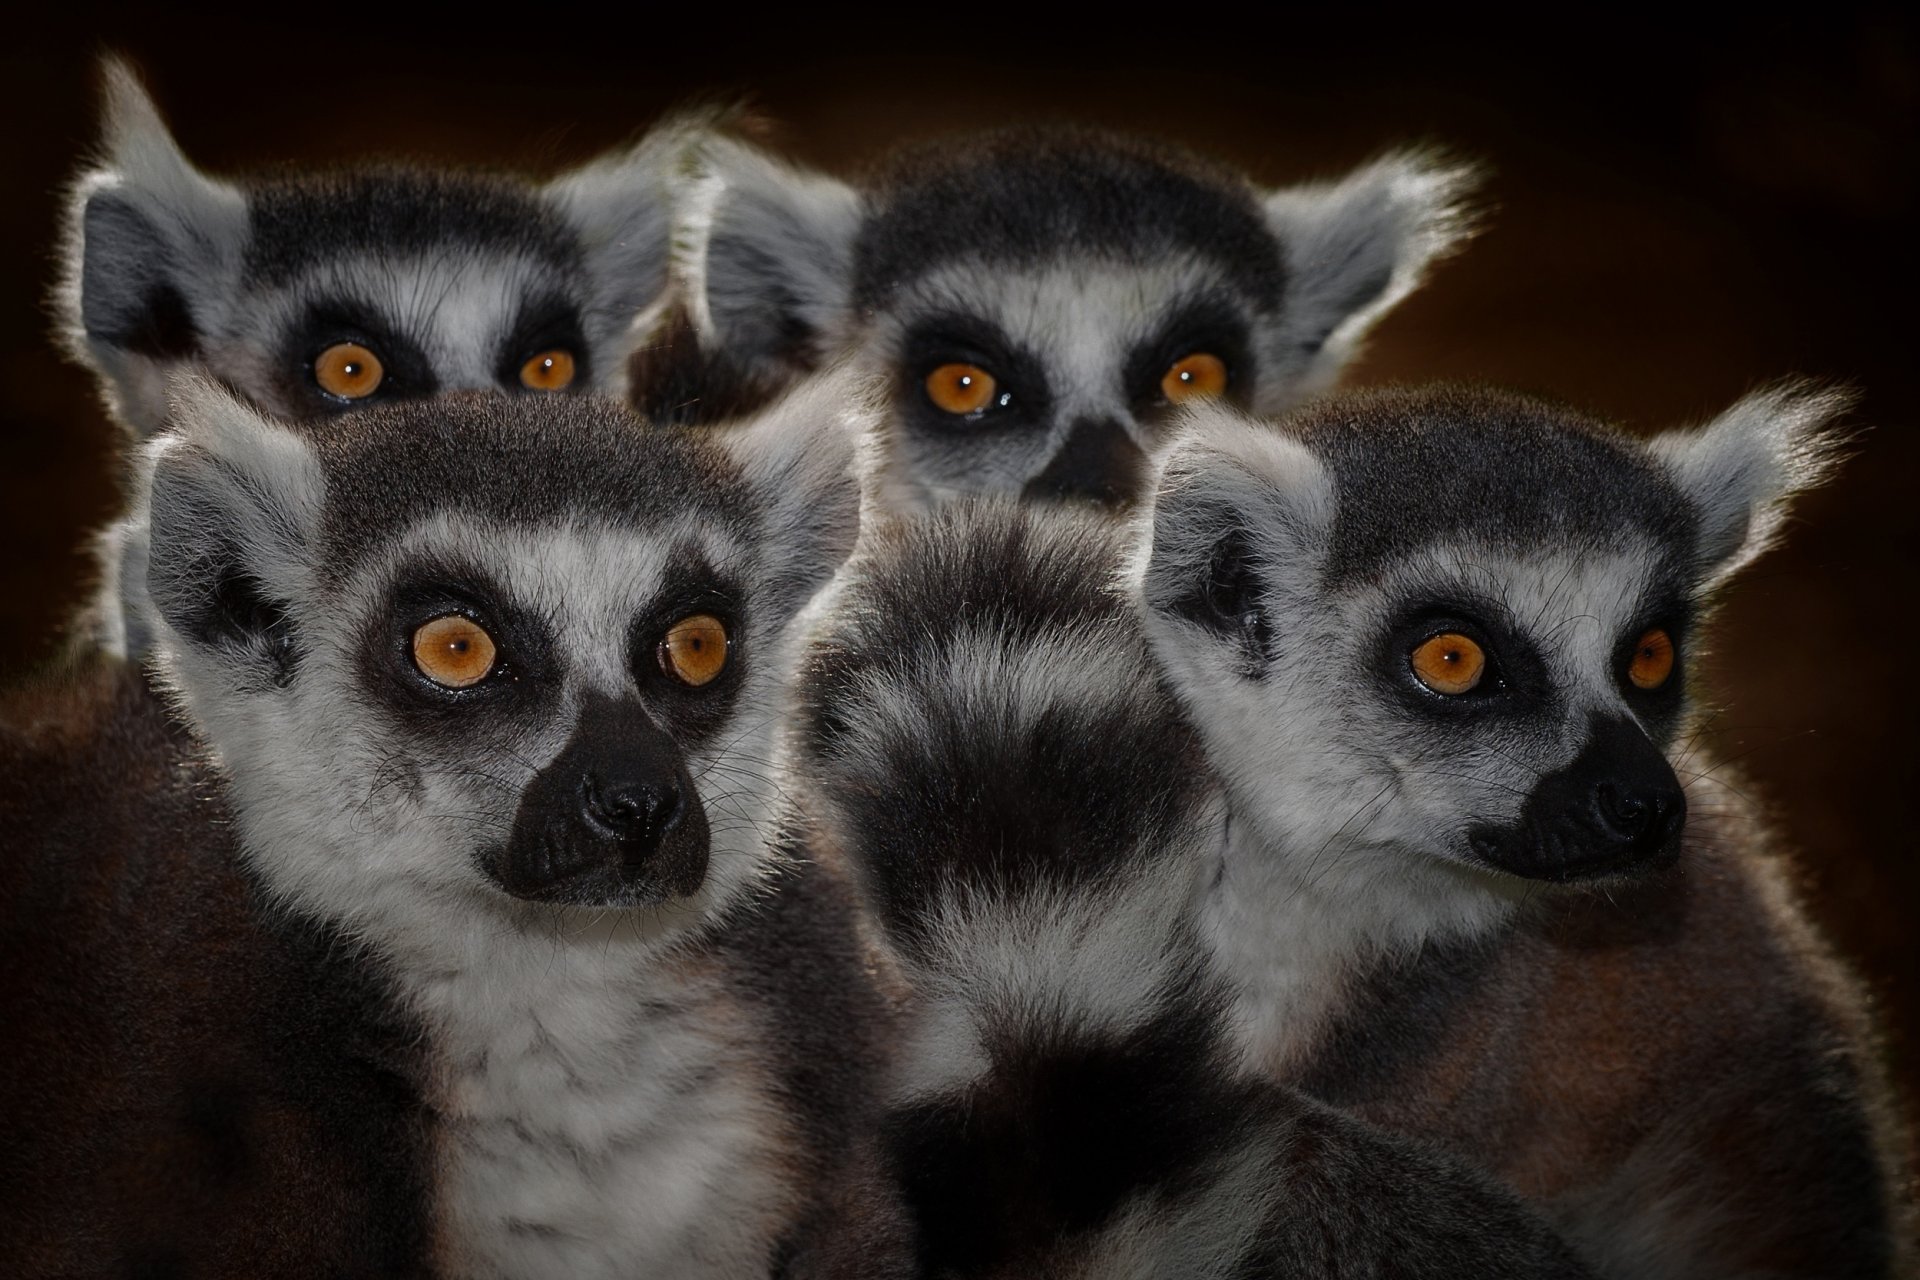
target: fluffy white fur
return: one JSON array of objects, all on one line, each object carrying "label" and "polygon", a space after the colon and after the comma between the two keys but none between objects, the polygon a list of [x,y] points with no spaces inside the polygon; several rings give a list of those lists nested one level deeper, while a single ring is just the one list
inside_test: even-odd
[{"label": "fluffy white fur", "polygon": [[[744,643],[758,658],[732,725],[687,762],[712,827],[711,870],[693,899],[611,913],[519,902],[491,887],[474,864],[474,849],[511,827],[524,784],[563,749],[580,699],[631,690],[630,625],[673,558],[695,547],[716,566],[753,574],[744,549],[694,520],[646,532],[584,524],[520,529],[430,510],[335,593],[323,586],[310,552],[325,502],[324,484],[306,444],[198,383],[180,391],[183,436],[162,438],[149,451],[155,521],[160,668],[229,775],[245,852],[272,889],[374,946],[428,1025],[442,1072],[445,1249],[463,1274],[735,1276],[754,1272],[801,1192],[779,1165],[789,1140],[781,1107],[770,1097],[768,1048],[701,949],[702,930],[756,886],[772,865],[766,842],[776,797],[765,773],[783,675],[787,610],[767,609]],[[558,638],[565,679],[562,712],[505,743],[476,744],[476,760],[404,757],[385,748],[381,702],[357,686],[356,631],[400,565],[437,555],[482,561],[519,605],[543,618]],[[247,567],[272,594],[294,601],[303,655],[298,678],[285,688],[254,676],[249,656],[192,642],[163,613],[200,568],[191,547],[237,535]],[[820,507],[836,464],[812,458],[813,489],[793,475],[797,449],[741,438],[756,483],[790,482],[770,508]]]},{"label": "fluffy white fur", "polygon": [[1339,179],[1277,190],[1264,196],[1266,215],[1285,251],[1291,292],[1285,336],[1293,350],[1311,353],[1292,376],[1295,400],[1325,389],[1355,355],[1370,329],[1421,283],[1434,264],[1461,248],[1476,230],[1477,217],[1467,203],[1482,176],[1477,168],[1430,151],[1404,150],[1388,154]]},{"label": "fluffy white fur", "polygon": [[[1257,677],[1228,643],[1178,613],[1143,610],[1156,655],[1197,724],[1230,795],[1231,834],[1205,902],[1206,925],[1216,951],[1241,987],[1241,1039],[1254,1060],[1272,1064],[1310,1046],[1324,1015],[1340,1006],[1344,979],[1383,954],[1416,955],[1427,943],[1478,936],[1498,926],[1535,887],[1473,865],[1467,835],[1473,824],[1516,819],[1532,780],[1563,767],[1580,751],[1590,715],[1634,716],[1615,669],[1621,642],[1646,615],[1662,550],[1652,537],[1625,525],[1603,544],[1539,548],[1522,555],[1441,539],[1363,582],[1329,591],[1322,569],[1331,550],[1338,500],[1329,472],[1300,440],[1220,408],[1190,414],[1187,434],[1166,458],[1154,510],[1143,517],[1133,575],[1144,599],[1150,574],[1208,564],[1209,549],[1230,529],[1251,538],[1272,631],[1269,660]],[[1481,598],[1536,647],[1566,711],[1554,731],[1518,730],[1463,752],[1424,733],[1375,692],[1373,635],[1398,600]],[[1838,405],[1832,397],[1777,392],[1742,403],[1703,433],[1662,437],[1651,448],[1699,509],[1707,539],[1700,576],[1714,582],[1765,547],[1792,492],[1823,474],[1831,448],[1817,431]]]}]

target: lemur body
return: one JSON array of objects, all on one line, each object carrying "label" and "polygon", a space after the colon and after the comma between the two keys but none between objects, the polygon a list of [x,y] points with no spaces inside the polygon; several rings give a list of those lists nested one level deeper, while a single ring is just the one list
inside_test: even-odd
[{"label": "lemur body", "polygon": [[[167,378],[186,364],[201,367],[269,416],[286,421],[326,419],[352,407],[452,390],[497,388],[519,393],[624,392],[626,360],[666,286],[672,172],[691,135],[671,124],[635,146],[542,184],[505,174],[393,164],[232,180],[208,177],[187,161],[131,71],[108,60],[105,136],[99,161],[75,183],[58,305],[65,344],[99,377],[111,412],[135,438],[151,434],[165,417]],[[127,557],[129,590],[138,590],[144,533],[124,520],[105,534],[106,583],[95,634],[113,653],[143,653],[135,609],[111,588],[121,556]]]},{"label": "lemur body", "polygon": [[1004,504],[956,504],[923,521],[869,529],[822,610],[801,676],[791,746],[794,775],[823,841],[856,867],[911,994],[895,1058],[883,1131],[914,1219],[923,1276],[1525,1276],[1586,1274],[1537,1218],[1476,1171],[1240,1072],[1229,1036],[1229,989],[1212,970],[1193,910],[1197,880],[1221,839],[1219,794],[1116,584],[1126,551],[1116,527],[1092,514]]},{"label": "lemur body", "polygon": [[[424,1117],[426,1194],[382,1210],[402,1223],[417,1265],[461,1275],[895,1275],[883,1189],[860,1164],[865,1071],[887,1011],[868,978],[860,931],[831,871],[783,852],[768,762],[790,618],[851,546],[855,504],[839,394],[831,385],[799,395],[723,444],[645,428],[610,403],[458,396],[367,411],[307,433],[278,426],[211,390],[188,396],[184,433],[156,445],[146,517],[154,534],[150,578],[162,675],[205,742],[207,804],[196,814],[216,868],[229,838],[268,904],[360,949],[339,960],[388,993],[394,1014],[416,1029],[397,1068],[406,1117]],[[111,1206],[79,1197],[64,1204],[60,1227],[106,1251],[122,1247]],[[86,978],[66,955],[27,984],[33,1002],[57,1011],[47,997]],[[261,1010],[211,1010],[215,1040],[247,1034]],[[136,1053],[174,1028],[135,1020],[121,1049]],[[8,856],[71,864],[56,835]],[[151,868],[132,858],[94,897],[124,892]],[[192,767],[184,751],[147,763],[158,780]],[[281,1183],[275,1209],[299,1216],[298,1186]],[[137,823],[149,795],[127,795]]]},{"label": "lemur body", "polygon": [[685,206],[684,331],[640,353],[632,387],[647,412],[696,420],[730,413],[824,361],[856,349],[887,388],[890,408],[878,440],[879,478],[894,509],[915,510],[957,494],[1018,493],[1123,502],[1137,496],[1178,401],[1209,394],[1273,412],[1327,385],[1354,352],[1368,328],[1420,281],[1430,263],[1464,237],[1460,202],[1471,175],[1412,153],[1387,157],[1335,183],[1259,192],[1242,177],[1175,148],[1088,129],[1022,129],[930,144],[898,154],[859,187],[792,169],[733,139],[709,137],[701,151],[705,176]]},{"label": "lemur body", "polygon": [[1789,496],[1825,473],[1831,398],[1785,391],[1750,397],[1707,428],[1637,445],[1560,409],[1490,393],[1435,390],[1332,399],[1274,427],[1208,411],[1166,461],[1139,579],[1156,650],[1229,793],[1230,829],[1203,902],[1210,947],[1238,986],[1237,1036],[1250,1063],[1367,1119],[1442,1142],[1507,1179],[1551,1213],[1596,1265],[1618,1276],[1889,1275],[1904,1244],[1892,1139],[1859,992],[1801,916],[1750,806],[1691,751],[1685,664],[1714,590],[1770,542]]}]

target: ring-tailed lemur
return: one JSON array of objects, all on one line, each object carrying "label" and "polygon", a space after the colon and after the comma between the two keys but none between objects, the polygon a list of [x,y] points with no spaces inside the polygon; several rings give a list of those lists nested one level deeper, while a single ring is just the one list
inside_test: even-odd
[{"label": "ring-tailed lemur", "polygon": [[1109,501],[1137,497],[1176,403],[1210,395],[1271,413],[1330,383],[1368,331],[1469,229],[1461,208],[1472,172],[1411,151],[1388,156],[1336,182],[1260,192],[1241,176],[1178,149],[1098,131],[1056,128],[1013,130],[908,149],[859,187],[788,166],[737,140],[709,133],[684,218],[688,232],[677,283],[685,298],[685,329],[636,354],[633,390],[645,412],[687,418],[722,416],[846,348],[860,349],[892,390],[880,475],[890,506],[910,510],[959,493],[1076,494]]},{"label": "ring-tailed lemur", "polygon": [[1118,582],[1126,546],[1113,524],[1090,513],[1000,503],[951,505],[932,517],[871,532],[830,593],[801,668],[790,740],[795,776],[825,844],[842,852],[860,876],[913,995],[900,1037],[882,1130],[914,1219],[923,1276],[1534,1276],[1587,1274],[1545,1224],[1475,1169],[1240,1072],[1228,1034],[1229,999],[1194,926],[1196,878],[1222,838],[1219,791],[1165,687]]},{"label": "ring-tailed lemur", "polygon": [[807,388],[726,440],[644,427],[614,401],[461,394],[364,410],[312,433],[276,424],[208,386],[185,389],[176,434],[150,447],[150,584],[160,676],[205,744],[204,757],[173,736],[132,675],[102,675],[65,751],[14,738],[6,751],[7,1023],[31,1070],[5,1109],[36,1129],[6,1149],[5,1253],[37,1272],[97,1273],[142,1259],[266,1270],[368,1274],[423,1268],[469,1275],[899,1275],[878,1167],[859,1164],[866,1056],[886,1012],[835,876],[774,840],[780,790],[768,771],[793,615],[851,547],[857,510],[842,388]]},{"label": "ring-tailed lemur", "polygon": [[[99,157],[74,184],[57,306],[65,345],[99,377],[111,412],[135,437],[153,433],[166,411],[166,377],[184,364],[197,364],[266,413],[282,420],[325,418],[357,406],[457,389],[498,388],[524,393],[624,391],[626,360],[666,284],[672,179],[691,126],[666,125],[640,143],[543,184],[504,174],[398,165],[224,179],[203,175],[180,151],[140,83],[123,63],[104,63],[105,129]],[[112,586],[121,556],[129,558],[128,580],[140,579],[141,530],[123,521],[103,536],[106,577],[94,633],[114,653],[143,652],[144,638]]]},{"label": "ring-tailed lemur", "polygon": [[1714,592],[1776,537],[1789,499],[1831,468],[1836,397],[1789,387],[1748,397],[1704,429],[1636,443],[1570,412],[1500,393],[1445,389],[1333,398],[1275,427],[1200,409],[1159,480],[1140,580],[1155,648],[1226,786],[1232,826],[1205,900],[1210,944],[1239,985],[1238,1032],[1253,1063],[1367,1119],[1438,1140],[1500,1174],[1545,1207],[1610,1275],[1886,1275],[1901,1237],[1877,1072],[1859,991],[1803,919],[1746,801],[1692,749],[1688,671]]}]

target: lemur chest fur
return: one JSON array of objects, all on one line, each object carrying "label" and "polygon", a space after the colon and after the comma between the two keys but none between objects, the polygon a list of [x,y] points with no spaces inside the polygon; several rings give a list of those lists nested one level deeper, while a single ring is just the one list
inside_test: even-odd
[{"label": "lemur chest fur", "polygon": [[[444,1240],[454,1268],[465,1275],[737,1275],[765,1265],[775,1235],[791,1212],[791,1172],[780,1167],[793,1148],[769,1085],[752,1011],[733,996],[712,964],[685,957],[656,962],[644,985],[621,977],[614,949],[528,937],[494,949],[492,965],[438,975],[418,988],[440,1038]],[[499,953],[510,948],[524,952],[506,965]]]},{"label": "lemur chest fur", "polygon": [[1349,849],[1340,858],[1300,858],[1264,839],[1251,824],[1235,820],[1229,826],[1216,873],[1202,894],[1201,919],[1215,959],[1236,989],[1233,1022],[1246,1063],[1286,1076],[1304,1067],[1337,1023],[1357,988],[1380,966],[1418,956],[1426,945],[1487,937],[1512,917],[1512,902],[1437,866],[1431,873],[1404,867],[1372,849]]}]

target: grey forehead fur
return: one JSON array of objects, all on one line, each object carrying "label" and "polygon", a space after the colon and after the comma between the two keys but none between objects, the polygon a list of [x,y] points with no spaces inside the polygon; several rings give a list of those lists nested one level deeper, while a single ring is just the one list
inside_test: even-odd
[{"label": "grey forehead fur", "polygon": [[398,256],[454,245],[526,255],[566,270],[582,265],[577,234],[538,194],[532,183],[505,175],[382,166],[320,174],[295,174],[246,184],[250,234],[244,256],[246,275],[269,285],[287,282],[313,266],[371,247]]},{"label": "grey forehead fur", "polygon": [[649,427],[614,401],[582,397],[527,398],[471,392],[381,406],[344,417],[311,434],[311,444],[326,481],[322,562],[342,578],[361,560],[430,512],[460,511],[516,528],[593,521],[640,529],[692,511],[707,523],[732,524],[749,533],[755,506],[736,464],[691,433]]},{"label": "grey forehead fur", "polygon": [[871,213],[855,244],[853,299],[856,308],[879,307],[900,283],[951,260],[975,256],[996,265],[1027,266],[1072,255],[1105,256],[1132,263],[1150,263],[1185,251],[1218,261],[1266,309],[1278,308],[1287,278],[1282,254],[1252,189],[1242,177],[1173,146],[1083,127],[1025,127],[918,146],[901,153],[874,176]]},{"label": "grey forehead fur", "polygon": [[1697,534],[1698,519],[1679,490],[1638,444],[1595,420],[1542,400],[1485,388],[1447,386],[1354,393],[1319,403],[1292,416],[1287,424],[1332,471],[1338,501],[1325,572],[1333,583],[1369,578],[1387,564],[1437,542],[1458,538],[1522,554],[1545,547],[1610,543],[1626,528],[1649,534],[1680,564],[1688,563]]}]

